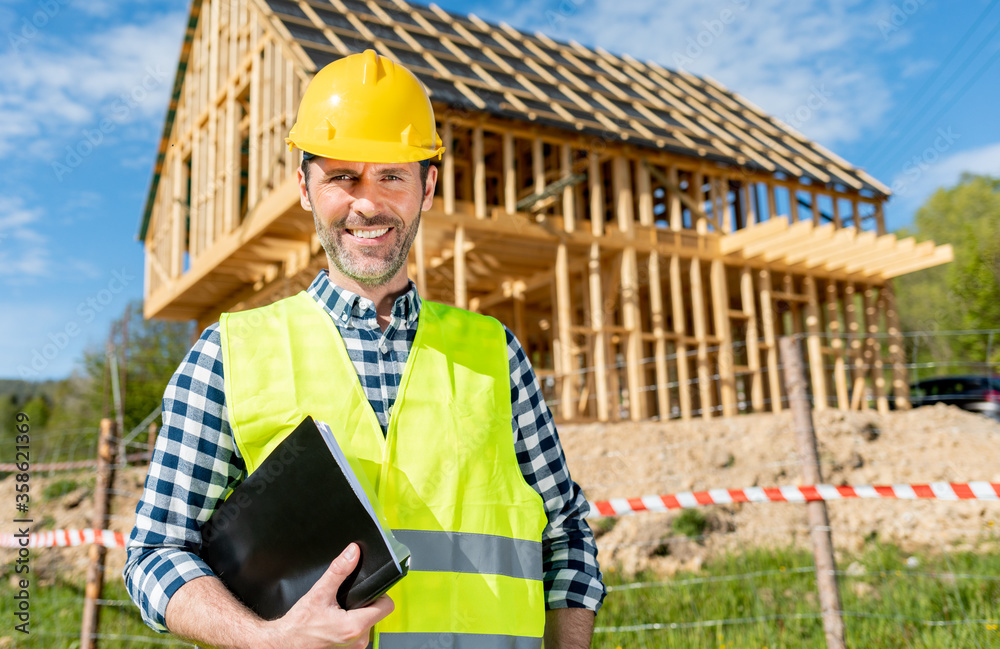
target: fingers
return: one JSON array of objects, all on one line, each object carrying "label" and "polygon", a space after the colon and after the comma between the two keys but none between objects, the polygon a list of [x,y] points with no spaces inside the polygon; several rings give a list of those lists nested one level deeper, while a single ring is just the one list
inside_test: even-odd
[{"label": "fingers", "polygon": [[371,627],[389,615],[394,609],[394,603],[388,596],[384,595],[374,602],[362,608],[352,610],[345,613],[354,619],[352,621],[367,628]]},{"label": "fingers", "polygon": [[351,543],[344,550],[333,562],[302,599],[317,599],[322,603],[337,606],[336,595],[343,581],[350,575],[357,565],[360,557],[360,552],[356,543]]}]

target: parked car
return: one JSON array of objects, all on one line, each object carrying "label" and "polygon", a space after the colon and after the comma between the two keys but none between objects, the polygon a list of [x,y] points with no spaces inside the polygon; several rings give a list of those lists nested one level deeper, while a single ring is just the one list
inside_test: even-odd
[{"label": "parked car", "polygon": [[958,406],[966,410],[1000,420],[1000,375],[955,375],[929,378],[918,381],[911,385],[911,398],[914,407],[943,403]]}]

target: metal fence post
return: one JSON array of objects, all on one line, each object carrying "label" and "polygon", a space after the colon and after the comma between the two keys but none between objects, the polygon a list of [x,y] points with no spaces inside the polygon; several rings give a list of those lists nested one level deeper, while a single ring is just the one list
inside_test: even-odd
[{"label": "metal fence post", "polygon": [[[824,629],[828,649],[845,649],[844,625],[841,613],[841,603],[837,581],[835,560],[832,545],[832,536],[825,501],[816,501],[806,503]],[[794,337],[783,336],[779,343],[784,372],[784,381],[792,417],[803,482],[809,486],[822,483],[815,433],[807,391],[802,355],[797,341]]]}]

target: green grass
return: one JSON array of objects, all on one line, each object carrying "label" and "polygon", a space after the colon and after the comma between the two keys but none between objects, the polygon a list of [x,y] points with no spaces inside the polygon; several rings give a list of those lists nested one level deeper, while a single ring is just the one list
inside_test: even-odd
[{"label": "green grass", "polygon": [[[749,550],[711,560],[699,572],[678,574],[663,585],[639,588],[623,588],[628,583],[661,582],[649,574],[625,581],[613,567],[605,566],[605,576],[611,591],[597,619],[597,627],[631,626],[658,623],[668,628],[595,633],[592,646],[596,649],[636,648],[785,649],[825,647],[810,553],[792,550]],[[917,567],[907,566],[908,556],[894,546],[872,545],[862,556],[840,558],[837,569],[844,571],[855,561],[864,567],[865,575],[839,577],[848,644],[852,649],[943,648],[1000,648],[1000,554],[955,553],[932,556],[919,555]],[[82,604],[82,584],[31,587],[31,636],[13,632],[13,589],[8,572],[0,582],[0,646],[46,649],[78,649]],[[100,642],[102,649],[153,649],[191,646],[150,631],[141,621],[136,607],[102,606],[99,633],[111,635]],[[108,579],[102,598],[110,600],[129,599],[116,574]],[[940,573],[992,576],[973,579],[940,577]],[[982,621],[959,624],[931,625],[926,623],[966,621]],[[762,621],[738,621],[763,617]]]},{"label": "green grass", "polygon": [[[71,585],[59,582],[51,586],[35,586],[32,574],[30,592],[30,634],[26,635],[14,630],[14,595],[18,590],[11,585],[9,574],[0,584],[0,647],[10,646],[28,649],[79,649],[83,602],[83,583]],[[99,645],[102,649],[155,649],[191,647],[189,643],[184,643],[169,636],[155,633],[142,622],[137,608],[129,602],[128,606],[101,606],[98,633],[109,636],[100,640]],[[114,574],[105,585],[102,596],[105,600],[128,600],[128,595],[119,576]]]},{"label": "green grass", "polygon": [[[604,571],[610,591],[597,620],[597,627],[630,627],[660,623],[662,628],[597,632],[592,645],[595,649],[668,648],[759,649],[826,647],[810,553],[796,550],[769,551],[749,550],[707,562],[699,573],[680,573],[662,585],[627,589],[627,583],[662,583],[650,574],[625,581],[610,567]],[[933,557],[919,556],[916,567],[907,566],[908,557],[893,546],[874,546],[858,557],[841,557],[837,570],[844,571],[855,561],[865,568],[865,575],[839,577],[847,647],[866,649],[1000,647],[1000,554],[955,553]],[[939,573],[966,574],[993,577],[972,579],[941,577]],[[723,582],[705,579],[728,577]]]}]

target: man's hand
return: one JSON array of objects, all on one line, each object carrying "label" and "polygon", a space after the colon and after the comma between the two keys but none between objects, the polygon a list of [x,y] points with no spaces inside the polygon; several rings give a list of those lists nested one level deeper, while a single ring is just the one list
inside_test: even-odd
[{"label": "man's hand", "polygon": [[357,563],[360,555],[357,545],[351,543],[314,585],[283,617],[269,623],[268,636],[274,649],[293,647],[305,649],[324,649],[331,647],[350,649],[364,649],[368,642],[371,627],[392,612],[394,605],[390,598],[383,596],[367,607],[348,611],[341,609],[336,599],[338,590],[345,578],[351,574]]},{"label": "man's hand", "polygon": [[372,626],[392,612],[394,605],[386,595],[366,607],[348,611],[341,609],[336,600],[337,591],[344,580],[354,570],[360,555],[356,544],[351,544],[338,556],[319,580],[283,617],[272,621],[264,621],[240,603],[217,578],[196,578],[178,589],[170,599],[166,612],[167,628],[176,635],[223,649],[283,649],[290,647],[305,649],[365,649]]}]

